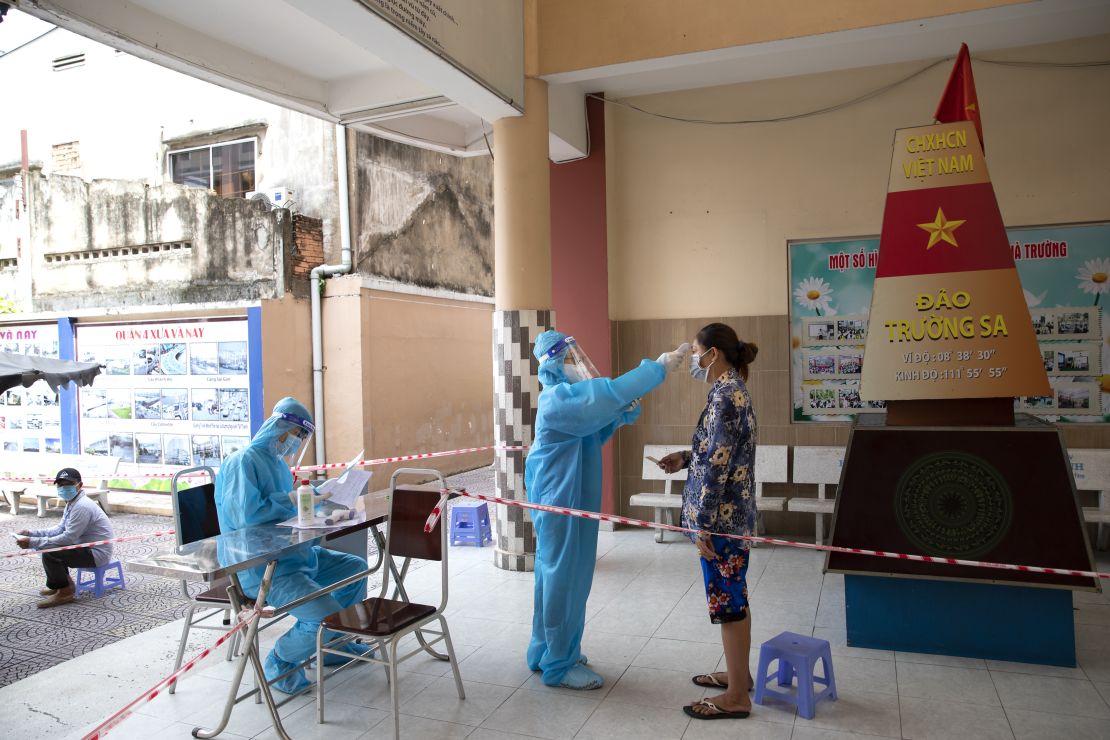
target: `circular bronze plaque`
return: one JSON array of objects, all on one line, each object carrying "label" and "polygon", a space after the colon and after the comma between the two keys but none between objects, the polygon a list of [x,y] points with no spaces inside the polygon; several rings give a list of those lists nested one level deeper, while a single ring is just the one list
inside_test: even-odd
[{"label": "circular bronze plaque", "polygon": [[898,482],[894,501],[896,517],[901,530],[924,554],[957,558],[975,558],[993,549],[1006,535],[1012,522],[1013,504],[1012,495],[1005,481],[996,469],[986,461],[976,456],[961,452],[950,451],[931,454],[920,459],[907,469]]}]

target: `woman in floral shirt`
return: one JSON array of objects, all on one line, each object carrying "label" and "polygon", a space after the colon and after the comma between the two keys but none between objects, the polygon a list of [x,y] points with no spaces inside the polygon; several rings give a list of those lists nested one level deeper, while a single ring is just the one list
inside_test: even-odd
[{"label": "woman in floral shirt", "polygon": [[693,438],[692,450],[666,456],[659,465],[669,472],[690,468],[683,495],[682,526],[700,531],[693,539],[700,553],[711,622],[721,625],[727,672],[695,676],[693,682],[699,686],[723,689],[724,693],[706,698],[683,709],[688,715],[700,719],[746,718],[752,708],[748,693],[751,686],[748,664],[751,634],[746,582],[748,542],[718,535],[754,535],[756,514],[754,493],[755,469],[756,420],[746,385],[749,364],[755,359],[758,349],[754,344],[741,341],[731,327],[716,322],[703,328],[697,335],[689,370],[696,379],[713,384]]}]

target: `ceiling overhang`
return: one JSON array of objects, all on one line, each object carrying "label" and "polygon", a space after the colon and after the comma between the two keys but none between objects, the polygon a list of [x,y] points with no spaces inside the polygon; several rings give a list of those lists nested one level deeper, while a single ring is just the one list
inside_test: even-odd
[{"label": "ceiling overhang", "polygon": [[[461,156],[485,155],[492,137],[492,120],[520,114],[520,104],[498,94],[365,7],[368,0],[205,0],[21,0],[19,9],[62,27],[182,73],[301,112],[409,144]],[[965,40],[975,53],[1110,33],[1110,4],[1105,0],[1040,0],[985,10],[551,74],[543,77],[549,84],[550,157],[559,162],[587,155],[584,94],[599,91],[611,97],[626,97],[941,57],[953,54]]]}]

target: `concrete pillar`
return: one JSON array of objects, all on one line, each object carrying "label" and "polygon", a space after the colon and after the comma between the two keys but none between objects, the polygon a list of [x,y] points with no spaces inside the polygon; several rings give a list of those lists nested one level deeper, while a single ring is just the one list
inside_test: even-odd
[{"label": "concrete pillar", "polygon": [[[550,190],[548,156],[548,106],[546,81],[525,79],[525,116],[500,119],[494,123],[495,307],[493,322],[495,441],[500,446],[531,445],[539,390],[538,363],[532,356],[536,335],[553,327],[550,240]],[[526,571],[534,568],[535,537],[530,518],[522,508],[497,507],[495,565],[506,570]],[[496,495],[524,500],[524,452],[500,452],[496,454]]]}]

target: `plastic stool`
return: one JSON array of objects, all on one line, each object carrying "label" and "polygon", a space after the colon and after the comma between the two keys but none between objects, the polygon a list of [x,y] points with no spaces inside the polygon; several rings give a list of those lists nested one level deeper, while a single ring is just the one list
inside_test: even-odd
[{"label": "plastic stool", "polygon": [[[830,645],[828,641],[789,632],[784,632],[762,644],[755,684],[754,702],[762,704],[767,695],[797,706],[799,715],[806,719],[813,719],[815,715],[815,705],[819,700],[827,698],[835,701],[837,697]],[[798,689],[796,694],[765,687],[775,677],[767,675],[771,664],[776,658],[779,662],[777,676],[779,686],[791,686],[796,675],[798,679]],[[818,660],[824,661],[824,677],[813,675]],[[815,692],[815,683],[822,683],[825,687],[820,693]]]},{"label": "plastic stool", "polygon": [[456,501],[451,508],[450,543],[453,546],[457,544],[473,544],[481,548],[488,541],[492,541],[492,530],[490,524],[487,504],[483,501],[469,500],[465,501]]},{"label": "plastic stool", "polygon": [[[77,573],[75,595],[88,591],[93,592],[95,598],[99,598],[107,590],[114,587],[126,588],[122,567],[119,561],[112,561],[104,566],[92,568],[77,568]],[[110,571],[114,571],[114,576],[107,575]],[[86,574],[91,577],[85,578]]]}]

